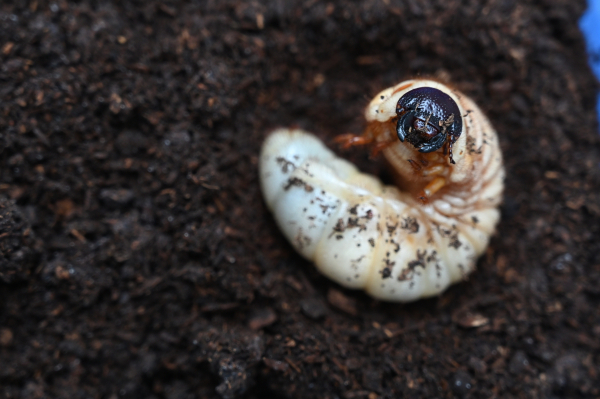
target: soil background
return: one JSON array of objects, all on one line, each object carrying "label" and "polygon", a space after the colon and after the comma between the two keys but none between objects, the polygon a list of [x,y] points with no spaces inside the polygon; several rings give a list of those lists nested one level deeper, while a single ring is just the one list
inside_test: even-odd
[{"label": "soil background", "polygon": [[[529,1],[503,0],[251,1],[21,1],[1,1],[0,14],[0,398],[397,398],[402,397],[545,398],[600,397],[600,141],[595,111],[597,84],[587,64],[584,45],[576,22],[585,9],[585,1],[561,0]],[[336,134],[362,131],[364,107],[376,92],[413,76],[428,76],[450,83],[473,98],[489,116],[499,133],[508,174],[501,223],[475,273],[437,298],[406,305],[377,302],[360,292],[341,289],[299,256],[283,238],[262,201],[257,178],[257,159],[261,143],[273,127],[296,125],[314,132],[330,144]],[[391,180],[382,159],[369,159],[366,148],[342,153],[365,170]]]}]

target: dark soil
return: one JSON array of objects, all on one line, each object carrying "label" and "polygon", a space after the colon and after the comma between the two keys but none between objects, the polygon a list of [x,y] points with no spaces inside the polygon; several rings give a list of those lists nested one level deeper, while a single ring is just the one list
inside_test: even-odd
[{"label": "dark soil", "polygon": [[[204,0],[190,6],[178,1],[1,1],[0,10],[0,398],[249,398],[548,397],[600,397],[600,138],[594,109],[597,84],[588,68],[578,23],[585,1],[561,0],[529,1],[374,0],[361,2]],[[450,83],[477,100],[499,131],[507,172],[503,219],[473,277],[436,298],[406,305],[380,303],[359,292],[345,290],[323,277],[286,243],[262,201],[257,180],[257,154],[268,131],[279,125],[297,125],[315,132],[329,143],[336,134],[361,131],[363,106],[380,90],[412,76],[431,76]],[[370,160],[365,149],[344,153],[365,170],[387,177],[382,159]]]}]

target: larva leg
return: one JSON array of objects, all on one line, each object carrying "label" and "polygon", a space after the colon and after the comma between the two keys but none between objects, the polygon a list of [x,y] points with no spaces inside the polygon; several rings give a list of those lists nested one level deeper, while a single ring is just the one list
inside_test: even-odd
[{"label": "larva leg", "polygon": [[361,146],[368,145],[373,143],[374,139],[371,135],[356,135],[352,133],[342,134],[335,137],[333,141],[342,148],[346,149],[357,146]]},{"label": "larva leg", "polygon": [[444,177],[438,176],[428,183],[423,190],[423,196],[428,199],[429,198],[436,193],[447,184],[446,180]]},{"label": "larva leg", "polygon": [[393,131],[393,123],[388,123],[384,124],[369,124],[362,135],[356,135],[351,133],[339,135],[334,138],[334,142],[339,145],[344,149],[346,149],[357,146],[371,146],[370,156],[375,157],[384,150],[398,142],[398,137]]},{"label": "larva leg", "polygon": [[334,142],[339,145],[343,149],[347,149],[353,147],[371,145],[370,156],[374,158],[378,155],[385,149],[396,142],[398,140],[396,138],[386,139],[382,141],[376,141],[375,137],[368,132],[362,135],[355,135],[351,133],[339,135],[334,138]]},{"label": "larva leg", "polygon": [[419,194],[419,199],[423,202],[428,202],[429,198],[439,191],[442,188],[448,184],[447,177],[449,173],[449,166],[443,154],[435,152],[437,153],[432,153],[424,154],[423,159],[419,162],[410,159],[408,160],[415,173],[419,173],[422,177],[431,179]]}]

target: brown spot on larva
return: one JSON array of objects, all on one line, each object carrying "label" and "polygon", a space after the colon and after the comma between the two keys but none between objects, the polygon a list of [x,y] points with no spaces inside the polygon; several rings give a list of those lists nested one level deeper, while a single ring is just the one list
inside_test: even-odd
[{"label": "brown spot on larva", "polygon": [[346,228],[352,228],[357,227],[359,228],[359,232],[366,230],[366,224],[360,224],[358,218],[353,218],[349,217],[347,220],[347,224]]},{"label": "brown spot on larva", "polygon": [[397,228],[398,227],[398,223],[394,224],[396,225],[392,225],[386,224],[386,225],[388,232],[390,235],[394,233],[394,232]]},{"label": "brown spot on larva", "polygon": [[335,233],[339,233],[345,231],[346,227],[342,218],[339,218],[336,224],[333,228],[331,234],[328,236],[330,237],[334,235]]},{"label": "brown spot on larva", "polygon": [[434,223],[438,232],[441,236],[445,238],[449,238],[449,247],[453,247],[453,248],[457,249],[463,244],[458,238],[458,231],[455,225],[452,226],[452,229],[447,229],[436,223]]},{"label": "brown spot on larva", "polygon": [[472,216],[472,218],[471,218],[474,224],[475,222],[475,224],[479,223],[479,220],[477,216]]},{"label": "brown spot on larva", "polygon": [[440,225],[440,224],[434,222],[432,223],[436,228],[436,229],[441,236],[445,238],[451,235],[451,230],[445,228]]},{"label": "brown spot on larva", "polygon": [[426,250],[421,251],[417,249],[416,259],[412,261],[408,262],[407,267],[404,269],[402,271],[398,277],[398,281],[405,281],[413,279],[414,275],[418,274],[415,269],[418,267],[425,269],[427,260],[426,258],[427,252]]},{"label": "brown spot on larva", "polygon": [[[387,268],[389,268],[391,270],[396,263],[395,261],[391,261],[390,259],[384,259],[384,262]],[[386,256],[389,256],[389,252],[388,255]]]},{"label": "brown spot on larva", "polygon": [[474,138],[470,136],[468,137],[467,138],[467,144],[466,142],[467,151],[471,154],[481,154],[482,152],[482,146],[481,146],[478,148],[476,148],[476,142]]},{"label": "brown spot on larva", "polygon": [[452,248],[458,249],[462,244],[462,243],[458,238],[458,233],[456,232],[455,234],[450,237],[450,240],[449,247],[454,247]]},{"label": "brown spot on larva", "polygon": [[431,254],[432,255],[427,256],[426,260],[428,261],[426,262],[432,262],[437,260],[437,253],[434,249]]},{"label": "brown spot on larva", "polygon": [[358,263],[359,263],[366,257],[363,255],[356,259],[352,260],[351,261],[351,265],[352,269],[357,270],[358,268]]},{"label": "brown spot on larva", "polygon": [[390,278],[391,276],[391,269],[387,267],[386,267],[381,271],[382,279]]},{"label": "brown spot on larva", "polygon": [[423,250],[421,253],[421,250],[417,250],[416,255],[416,259],[408,263],[408,267],[413,269],[418,266],[425,268],[426,264],[425,262],[427,253],[427,250]]},{"label": "brown spot on larva", "polygon": [[343,235],[336,235],[336,239],[339,240],[343,239]]},{"label": "brown spot on larva", "polygon": [[411,217],[410,217],[403,218],[400,228],[407,230],[412,234],[417,233],[419,230],[419,225],[416,219],[416,218]]},{"label": "brown spot on larva", "polygon": [[316,219],[316,217],[314,216],[308,216],[308,219],[312,221]]},{"label": "brown spot on larva", "polygon": [[375,243],[375,242],[373,238],[369,238],[369,240],[368,241],[372,248],[373,247],[374,249]]},{"label": "brown spot on larva", "polygon": [[311,238],[302,234],[302,228],[298,229],[298,233],[295,238],[296,245],[299,251],[303,249],[305,245],[310,245],[311,243]]},{"label": "brown spot on larva", "polygon": [[327,205],[318,205],[321,207],[323,215],[324,214],[325,214],[329,208],[329,206]]},{"label": "brown spot on larva", "polygon": [[290,178],[289,178],[285,187],[284,186],[284,190],[288,190],[293,186],[300,187],[304,187],[305,191],[310,192],[311,192],[315,189],[313,187],[305,182],[301,179],[296,177],[292,177]]},{"label": "brown spot on larva", "polygon": [[372,219],[373,215],[373,213],[371,209],[369,209],[368,211],[367,209],[366,216],[364,216],[368,219]]},{"label": "brown spot on larva", "polygon": [[276,161],[281,167],[282,173],[287,173],[291,170],[292,171],[296,169],[296,165],[292,162],[282,157],[278,157],[277,156]]},{"label": "brown spot on larva", "polygon": [[357,211],[358,205],[359,204],[355,205],[349,209],[349,213],[353,215],[357,215]]}]

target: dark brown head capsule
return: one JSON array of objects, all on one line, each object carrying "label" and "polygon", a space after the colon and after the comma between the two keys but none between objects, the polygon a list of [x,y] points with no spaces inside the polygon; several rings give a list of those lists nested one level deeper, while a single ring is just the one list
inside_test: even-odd
[{"label": "dark brown head capsule", "polygon": [[422,87],[409,91],[400,98],[396,107],[396,112],[398,117],[397,126],[397,134],[402,143],[406,140],[421,152],[425,153],[432,152],[442,147],[448,139],[449,143],[449,155],[451,163],[455,163],[452,157],[452,146],[460,136],[462,129],[462,120],[458,106],[450,96],[440,90],[430,87]]}]

